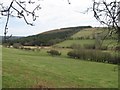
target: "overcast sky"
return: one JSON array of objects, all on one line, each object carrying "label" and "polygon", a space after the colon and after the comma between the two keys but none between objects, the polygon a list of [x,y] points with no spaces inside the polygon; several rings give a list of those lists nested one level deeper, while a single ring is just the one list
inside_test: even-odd
[{"label": "overcast sky", "polygon": [[[94,27],[99,26],[100,26],[99,22],[97,22],[93,16],[93,12],[85,13],[87,14],[83,14],[80,12],[84,12],[89,6],[90,8],[92,4],[92,0],[70,0],[71,4],[68,4],[67,0],[41,0],[40,2],[42,9],[38,12],[36,13],[40,16],[39,17],[34,23],[35,26],[30,26],[26,25],[26,24],[23,19],[11,18],[9,22],[9,29],[8,35],[13,34],[13,36],[25,36],[37,34],[46,31],[56,29],[67,27],[82,26],[86,26],[90,25]],[[4,28],[5,22],[5,18],[2,18],[0,21],[0,29],[3,30]],[[7,1],[11,2],[9,1],[11,0],[5,0],[6,3],[8,3]],[[0,1],[4,1],[2,0],[0,0]],[[31,8],[33,7],[28,7]],[[3,34],[3,31],[2,32]]]}]

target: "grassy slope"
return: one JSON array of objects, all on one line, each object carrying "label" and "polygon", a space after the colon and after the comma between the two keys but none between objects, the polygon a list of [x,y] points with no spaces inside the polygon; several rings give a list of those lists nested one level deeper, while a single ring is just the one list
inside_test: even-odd
[{"label": "grassy slope", "polygon": [[[87,28],[89,29],[84,29],[75,34],[71,36],[73,39],[74,40],[66,40],[60,43],[56,44],[57,46],[64,47],[68,47],[72,45],[73,44],[80,44],[82,46],[85,44],[94,44],[95,43],[95,39],[82,39],[82,41],[80,38],[80,40],[76,38],[84,37],[83,38],[91,37],[92,38],[94,34],[95,35],[97,33],[103,32],[105,35],[106,31],[105,33],[104,29],[99,28],[101,29],[93,28]],[[116,41],[115,40],[111,40],[107,39],[109,40],[104,40],[103,43],[103,45],[107,45],[111,47],[112,45],[116,44]]]},{"label": "grassy slope", "polygon": [[92,37],[92,35],[95,35],[93,34],[98,33],[102,31],[103,30],[98,29],[96,32],[96,28],[87,28],[89,29],[84,29],[80,31],[72,36],[73,38],[84,37],[88,37],[88,36]]},{"label": "grassy slope", "polygon": [[26,37],[21,38],[16,40],[12,40],[11,43],[18,43],[18,42],[23,44],[21,45],[28,45],[37,46],[35,45],[41,46],[39,45],[47,46],[45,45],[50,46],[59,42],[63,41],[67,38],[68,38],[72,35],[76,33],[84,28],[85,29],[86,28],[90,28],[90,26],[80,26],[78,27],[72,27],[64,28],[53,30],[52,30],[45,32],[39,34]]},{"label": "grassy slope", "polygon": [[[80,44],[82,46],[85,44],[94,44],[95,42],[95,40],[89,40],[91,39],[87,40],[88,39],[84,40],[67,40],[62,42],[58,44],[56,44],[57,46],[62,47],[68,47],[72,45],[73,44]],[[112,46],[115,44],[116,45],[115,43],[117,42],[114,40],[105,40],[104,42],[103,40],[103,45],[107,45],[111,47]]]},{"label": "grassy slope", "polygon": [[[59,57],[55,57],[49,56],[46,52],[46,50],[41,50],[40,52],[26,51],[19,50],[15,49],[3,48],[3,87],[27,87],[38,87],[42,86],[51,87],[92,87],[98,87],[102,88],[103,87],[107,87],[111,88],[113,87],[117,87],[118,83],[118,74],[117,70],[116,72],[113,71],[114,67],[118,67],[116,65],[100,63],[83,61],[71,59],[66,56],[66,53]],[[63,52],[66,50],[60,50]]]}]

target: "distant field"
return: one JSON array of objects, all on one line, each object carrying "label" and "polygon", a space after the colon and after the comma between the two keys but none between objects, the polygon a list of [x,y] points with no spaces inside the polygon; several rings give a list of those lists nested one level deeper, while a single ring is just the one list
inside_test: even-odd
[{"label": "distant field", "polygon": [[68,40],[64,41],[58,44],[55,44],[61,47],[68,47],[72,45],[73,44],[80,44],[82,46],[85,44],[91,44],[95,43],[95,40]]},{"label": "distant field", "polygon": [[87,28],[89,29],[84,29],[80,31],[72,36],[71,37],[75,39],[75,38],[82,37],[89,37],[87,36],[91,37],[96,33],[101,32],[101,30],[97,31],[96,28]]},{"label": "distant field", "polygon": [[80,31],[72,36],[71,37],[75,39],[75,38],[82,37],[86,38],[87,37],[93,37],[96,33],[100,33],[104,31],[104,29],[92,28],[87,28],[89,29],[84,29]]},{"label": "distant field", "polygon": [[[61,47],[69,47],[74,44],[81,44],[79,45],[84,46],[84,44],[95,44],[97,39],[95,38],[97,37],[101,36],[99,37],[105,37],[106,34],[107,36],[107,30],[100,28],[89,28],[81,30],[75,34],[70,37],[73,39],[69,40],[66,40],[57,44],[56,45],[56,46]],[[103,44],[101,45],[106,46],[110,47],[115,46],[117,41],[113,39],[105,39],[107,40],[103,40]],[[99,34],[99,36],[96,35]],[[83,39],[80,39],[81,38]]]},{"label": "distant field", "polygon": [[[84,39],[86,40],[82,39],[84,40],[67,40],[57,44],[56,45],[60,47],[68,47],[74,44],[80,44],[82,46],[85,44],[95,44],[95,40],[94,39],[90,40],[92,39]],[[105,40],[104,42],[103,40],[103,45],[106,45],[111,47],[112,46],[116,44],[116,41],[114,40]]]},{"label": "distant field", "polygon": [[77,60],[68,58],[66,54],[69,49],[65,50],[66,49],[60,49],[62,53],[62,56],[54,57],[50,56],[45,52],[49,49],[40,49],[42,50],[38,52],[33,51],[29,51],[13,49],[9,48],[3,48],[3,77],[3,88],[13,88],[18,87],[16,88],[35,87],[69,87],[69,88],[73,87],[78,88],[76,87],[82,88],[86,87],[91,88],[97,87],[98,88],[117,88],[118,86],[118,72],[113,70],[115,69],[114,68],[118,66],[116,65],[110,64],[100,63],[85,61]]}]

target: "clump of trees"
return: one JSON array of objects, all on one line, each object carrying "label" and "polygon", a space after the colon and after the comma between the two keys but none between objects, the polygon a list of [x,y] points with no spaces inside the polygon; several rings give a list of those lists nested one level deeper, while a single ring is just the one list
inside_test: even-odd
[{"label": "clump of trees", "polygon": [[90,49],[101,50],[108,50],[108,46],[107,45],[103,45],[99,46],[94,44],[84,44],[84,48],[86,49]]},{"label": "clump of trees", "polygon": [[77,49],[73,50],[67,53],[68,56],[72,58],[83,60],[85,60],[99,62],[107,63],[118,64],[120,59],[120,56],[116,56],[112,55],[111,54],[107,52],[103,52],[99,50],[92,50],[80,49]]},{"label": "clump of trees", "polygon": [[19,43],[14,43],[13,46],[13,48],[19,49],[23,46]]},{"label": "clump of trees", "polygon": [[87,49],[95,49],[95,44],[84,44],[84,48]]},{"label": "clump of trees", "polygon": [[120,52],[120,46],[119,45],[115,47],[115,50]]},{"label": "clump of trees", "polygon": [[74,49],[78,48],[77,49],[81,48],[81,46],[82,45],[73,43],[70,47],[70,48]]},{"label": "clump of trees", "polygon": [[61,54],[62,53],[56,50],[49,50],[51,51],[47,51],[47,53],[53,56],[60,56]]}]

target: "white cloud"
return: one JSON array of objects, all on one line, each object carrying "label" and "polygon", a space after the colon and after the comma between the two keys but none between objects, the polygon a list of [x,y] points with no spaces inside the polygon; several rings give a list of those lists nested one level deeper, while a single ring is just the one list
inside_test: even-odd
[{"label": "white cloud", "polygon": [[[99,24],[94,18],[92,13],[84,14],[79,13],[82,12],[87,9],[87,8],[91,6],[92,2],[92,0],[70,0],[71,4],[69,5],[67,1],[68,0],[44,0],[40,2],[41,4],[42,9],[37,12],[38,15],[39,13],[39,17],[35,23],[35,27],[34,25],[33,27],[25,25],[25,22],[22,20],[16,19],[12,20],[11,18],[11,21],[9,25],[9,34],[12,33],[10,34],[17,35],[30,35],[37,34],[41,32],[43,32],[47,30],[49,30],[65,27],[76,26],[89,25],[96,26],[96,25],[98,26]],[[31,6],[30,8],[32,8]],[[17,21],[17,25],[16,23]]]}]

